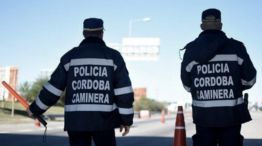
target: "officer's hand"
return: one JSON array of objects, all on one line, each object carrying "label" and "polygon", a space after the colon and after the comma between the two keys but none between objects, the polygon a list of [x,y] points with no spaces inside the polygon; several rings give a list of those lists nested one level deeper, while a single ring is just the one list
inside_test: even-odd
[{"label": "officer's hand", "polygon": [[128,134],[130,129],[130,126],[126,126],[122,125],[120,127],[120,131],[121,133],[124,128],[124,133],[123,131],[122,136],[124,136]]}]

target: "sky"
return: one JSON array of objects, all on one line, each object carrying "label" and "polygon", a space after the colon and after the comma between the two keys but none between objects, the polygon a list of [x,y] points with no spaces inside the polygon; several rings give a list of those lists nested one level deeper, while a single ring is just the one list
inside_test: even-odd
[{"label": "sky", "polygon": [[185,100],[190,101],[192,96],[184,90],[180,78],[180,66],[179,49],[183,48],[187,43],[195,39],[201,31],[200,27],[202,11],[209,8],[215,8],[220,9],[222,14],[223,30],[228,36],[241,41],[244,43],[257,71],[257,83],[253,88],[247,91],[250,96],[250,100],[258,101],[262,101],[259,90],[262,89],[262,79],[260,78],[262,71],[262,65],[258,65],[262,62],[262,27],[262,1],[260,0],[195,0],[158,0],[154,1],[150,0],[95,0],[36,0],[9,0],[0,2],[0,67],[15,65],[19,68],[19,84],[28,81],[34,81],[40,74],[40,70],[53,70],[58,64],[61,56],[73,47],[78,46],[83,38],[82,34],[83,20],[90,17],[97,17],[103,19],[105,28],[104,39],[106,43],[121,43],[121,39],[128,36],[128,25],[130,20],[145,18],[150,17],[152,21],[146,22],[139,22],[133,23],[132,34],[135,37],[160,37],[160,55],[157,61],[126,61],[133,87],[147,87],[148,97],[161,101],[180,102]]}]

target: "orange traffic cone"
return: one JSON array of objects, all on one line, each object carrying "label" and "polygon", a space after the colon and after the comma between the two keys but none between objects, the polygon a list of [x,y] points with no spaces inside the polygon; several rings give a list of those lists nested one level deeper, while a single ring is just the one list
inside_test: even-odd
[{"label": "orange traffic cone", "polygon": [[37,128],[41,126],[40,123],[40,122],[36,117],[34,124],[35,122],[35,127],[37,127]]},{"label": "orange traffic cone", "polygon": [[183,108],[182,106],[178,106],[178,108],[176,120],[175,126],[174,137],[174,146],[186,146],[186,138],[185,125],[183,112]]},{"label": "orange traffic cone", "polygon": [[161,114],[160,121],[161,123],[165,123],[165,111],[163,110],[162,109]]}]

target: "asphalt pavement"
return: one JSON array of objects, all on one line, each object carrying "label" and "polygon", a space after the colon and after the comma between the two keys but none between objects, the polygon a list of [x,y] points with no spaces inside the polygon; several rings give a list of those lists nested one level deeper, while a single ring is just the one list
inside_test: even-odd
[{"label": "asphalt pavement", "polygon": [[[35,127],[32,120],[32,123],[10,124],[0,124],[0,146],[69,146],[67,134],[63,130],[63,122],[48,122],[47,140],[46,143],[43,143],[43,139],[44,127]],[[118,129],[116,129],[117,142],[118,146],[173,146],[173,142],[175,121],[175,116],[165,116],[165,123],[160,122],[160,116],[154,116],[149,119],[136,119],[132,128],[128,136],[122,137]],[[242,133],[245,137],[244,146],[262,146],[262,127],[262,112],[258,113],[254,112],[256,113],[252,113],[253,120],[247,124],[243,124]],[[187,146],[192,146],[192,141],[191,137],[195,132],[195,127],[192,122],[191,113],[185,113],[185,117],[187,140]]]}]

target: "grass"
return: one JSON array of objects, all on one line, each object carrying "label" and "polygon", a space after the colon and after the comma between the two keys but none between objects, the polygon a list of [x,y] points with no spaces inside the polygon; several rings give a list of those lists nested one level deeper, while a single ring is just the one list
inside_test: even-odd
[{"label": "grass", "polygon": [[[25,109],[20,103],[16,102],[14,104],[14,115],[13,117],[11,116],[12,102],[7,101],[5,102],[0,102],[0,123],[14,123],[23,122],[32,121],[28,116],[26,111],[25,110]],[[57,105],[53,106],[45,112],[45,115],[50,114],[64,114],[64,110],[63,106],[55,106]]]}]

